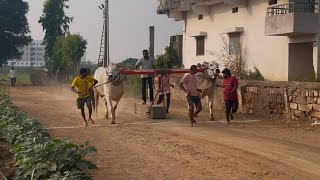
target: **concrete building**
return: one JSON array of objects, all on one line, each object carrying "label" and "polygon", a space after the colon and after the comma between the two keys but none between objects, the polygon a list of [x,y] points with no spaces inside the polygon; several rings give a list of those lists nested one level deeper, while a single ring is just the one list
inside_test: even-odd
[{"label": "concrete building", "polygon": [[266,79],[271,80],[309,80],[315,77],[320,81],[319,44],[319,7],[318,0],[158,0],[158,14],[166,14],[169,18],[173,18],[177,21],[183,21],[183,62],[186,68],[199,62],[214,60],[218,60],[215,54],[220,51],[223,44],[222,39],[226,39],[229,47],[227,52],[231,55],[237,52],[237,48],[242,47],[245,51],[245,59],[250,70],[255,66],[259,69]]},{"label": "concrete building", "polygon": [[45,47],[46,46],[42,45],[42,41],[38,40],[34,40],[27,46],[23,48],[23,54],[20,60],[9,60],[8,63],[9,66],[26,67],[32,67],[30,66],[37,67],[44,66],[45,64],[45,58],[44,60],[45,52]]}]

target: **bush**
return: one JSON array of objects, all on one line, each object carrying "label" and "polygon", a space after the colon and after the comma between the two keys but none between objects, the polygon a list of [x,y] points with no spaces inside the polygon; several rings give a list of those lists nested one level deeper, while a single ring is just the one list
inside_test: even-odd
[{"label": "bush", "polygon": [[88,143],[79,146],[72,144],[65,140],[57,139],[51,139],[49,135],[36,120],[28,118],[26,114],[17,110],[14,106],[8,93],[4,88],[0,88],[0,137],[2,138],[10,144],[10,151],[14,154],[14,158],[17,166],[15,179],[19,180],[30,179],[50,179],[54,180],[67,179],[92,179],[84,173],[83,170],[97,168],[94,164],[89,161],[83,159],[86,154],[87,154],[97,150],[93,147],[88,145]]},{"label": "bush", "polygon": [[254,71],[248,70],[250,71],[245,72],[247,71],[244,71],[240,72],[239,77],[240,79],[245,80],[254,80],[263,81],[265,80],[259,69],[256,67],[254,67]]}]

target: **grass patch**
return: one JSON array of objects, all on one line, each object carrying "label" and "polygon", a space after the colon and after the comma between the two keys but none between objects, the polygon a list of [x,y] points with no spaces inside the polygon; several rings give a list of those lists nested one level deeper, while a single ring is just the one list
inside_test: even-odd
[{"label": "grass patch", "polygon": [[[18,73],[16,74],[17,76],[17,82],[15,82],[19,85],[30,85],[32,84],[30,79],[30,75],[26,73],[20,72],[22,73]],[[10,80],[8,74],[0,73],[0,82],[6,82],[6,84],[10,84]]]}]

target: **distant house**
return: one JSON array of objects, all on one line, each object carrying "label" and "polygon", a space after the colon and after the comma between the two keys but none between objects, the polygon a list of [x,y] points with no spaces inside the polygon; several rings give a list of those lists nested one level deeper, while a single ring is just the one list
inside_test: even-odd
[{"label": "distant house", "polygon": [[20,60],[16,60],[16,59],[7,61],[9,66],[26,67],[36,66],[35,67],[45,66],[45,58],[44,60],[45,52],[45,47],[46,46],[42,45],[42,41],[38,40],[34,40],[27,46],[23,48],[23,54]]},{"label": "distant house", "polygon": [[205,61],[217,60],[213,53],[221,51],[222,42],[221,37],[225,38],[229,46],[228,50],[230,55],[236,52],[238,47],[243,47],[246,51],[246,59],[249,70],[256,66],[267,79],[272,80],[308,80],[317,75],[317,80],[320,80],[319,45],[319,7],[318,0],[158,0],[158,14],[166,14],[169,18],[173,18],[177,21],[183,21],[183,63],[185,67]]}]

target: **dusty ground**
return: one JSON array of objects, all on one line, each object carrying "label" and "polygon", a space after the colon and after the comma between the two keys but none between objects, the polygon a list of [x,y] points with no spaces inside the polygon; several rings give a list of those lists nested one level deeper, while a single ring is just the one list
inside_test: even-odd
[{"label": "dusty ground", "polygon": [[133,114],[133,100],[128,99],[121,101],[118,113],[117,125],[110,126],[110,121],[106,122],[101,116],[95,119],[99,126],[86,128],[81,128],[82,123],[79,112],[76,108],[75,96],[66,90],[59,93],[55,92],[54,88],[44,87],[14,87],[11,91],[15,104],[31,116],[37,118],[50,133],[53,137],[66,138],[75,143],[83,143],[88,140],[99,150],[88,158],[98,165],[98,170],[89,172],[96,180],[113,179],[320,179],[320,142],[319,133],[294,130],[253,120],[241,121],[236,121],[231,125],[226,125],[225,121],[221,119],[215,122],[207,121],[207,113],[202,113],[199,118],[197,127],[191,128],[186,120],[186,112],[183,107],[172,109],[169,119],[160,121],[151,121],[143,117]]}]

